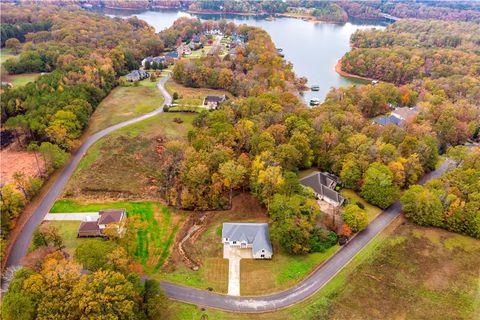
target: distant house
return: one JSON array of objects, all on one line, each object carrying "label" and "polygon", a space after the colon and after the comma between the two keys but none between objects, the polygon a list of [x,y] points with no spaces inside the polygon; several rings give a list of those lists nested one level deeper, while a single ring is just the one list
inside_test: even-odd
[{"label": "distant house", "polygon": [[319,172],[317,171],[301,179],[300,183],[305,187],[311,188],[314,192],[318,200],[324,201],[336,207],[340,206],[344,203],[345,199],[340,193],[335,190],[339,179],[335,175],[325,172]]},{"label": "distant house", "polygon": [[174,63],[177,59],[178,60],[180,56],[179,55],[177,51],[177,49],[166,54],[165,57],[167,63],[170,64]]},{"label": "distant house", "polygon": [[151,66],[154,62],[155,63],[159,65],[162,64],[166,64],[166,58],[163,56],[159,56],[153,57],[149,56],[149,57],[144,58],[141,63],[144,68],[145,68],[147,61]]},{"label": "distant house", "polygon": [[81,222],[80,226],[77,233],[77,237],[106,237],[105,231],[107,228],[112,227],[116,229],[119,234],[123,234],[125,227],[126,212],[125,209],[107,209],[99,212],[99,217],[97,220],[93,221],[86,220]]},{"label": "distant house", "polygon": [[207,95],[204,100],[203,102],[203,106],[208,109],[215,109],[222,103],[224,102],[229,98],[225,95],[218,96],[214,95]]},{"label": "distant house", "polygon": [[131,82],[135,81],[139,81],[145,79],[149,77],[149,73],[143,70],[133,70],[133,71],[126,75],[126,77],[127,81]]},{"label": "distant house", "polygon": [[192,36],[192,40],[190,40],[194,43],[201,43],[201,39],[199,35],[195,34]]},{"label": "distant house", "polygon": [[273,252],[269,237],[268,223],[223,223],[222,232],[222,242],[225,246],[240,247],[238,248],[252,249],[252,255],[254,259],[271,259],[273,255]]},{"label": "distant house", "polygon": [[186,55],[190,55],[191,53],[191,48],[187,45],[180,45],[177,49],[178,56],[180,57]]},{"label": "distant house", "polygon": [[406,123],[405,122],[415,117],[418,113],[418,109],[415,107],[411,108],[407,107],[400,107],[402,108],[397,108],[392,111],[390,115],[379,117],[374,120],[374,123],[384,126],[388,124],[392,124],[398,126],[402,126]]}]

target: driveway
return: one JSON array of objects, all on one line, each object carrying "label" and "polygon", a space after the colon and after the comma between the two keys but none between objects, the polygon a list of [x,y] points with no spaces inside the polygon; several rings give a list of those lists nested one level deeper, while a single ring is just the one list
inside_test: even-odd
[{"label": "driveway", "polygon": [[99,216],[99,212],[84,212],[80,213],[49,213],[45,216],[44,221],[93,221],[98,220]]},{"label": "driveway", "polygon": [[232,247],[228,244],[224,244],[224,258],[229,260],[229,272],[228,291],[228,295],[236,296],[240,296],[240,259],[253,259],[252,251],[250,248],[246,248]]},{"label": "driveway", "polygon": [[[373,220],[366,229],[361,232],[329,259],[321,265],[308,277],[296,285],[284,291],[278,293],[262,296],[253,296],[249,297],[243,296],[229,296],[189,287],[162,281],[161,286],[165,291],[167,296],[173,299],[201,306],[214,308],[232,312],[251,313],[267,312],[287,307],[300,302],[312,296],[334,277],[338,273],[377,235],[383,230],[396,218],[401,214],[402,206],[398,200]],[[422,184],[433,178],[436,178],[443,174],[453,162],[447,159],[439,168],[423,177],[418,183]]]}]

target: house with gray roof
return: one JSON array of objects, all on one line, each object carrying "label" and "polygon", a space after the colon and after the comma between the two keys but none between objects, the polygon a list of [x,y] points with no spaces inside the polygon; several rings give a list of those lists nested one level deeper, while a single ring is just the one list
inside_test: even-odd
[{"label": "house with gray roof", "polygon": [[317,199],[324,201],[336,207],[340,206],[344,203],[345,199],[340,193],[335,190],[339,179],[334,175],[330,173],[326,172],[319,172],[317,171],[301,179],[300,182],[303,186],[309,188],[313,190]]},{"label": "house with gray roof", "polygon": [[411,107],[403,107],[399,108],[395,108],[390,115],[387,115],[376,118],[373,122],[382,126],[389,125],[387,124],[392,124],[400,127],[404,125],[406,121],[413,119],[418,113],[418,109],[415,107],[409,108]]},{"label": "house with gray roof", "polygon": [[225,246],[238,247],[247,249],[251,248],[253,259],[272,259],[273,252],[269,237],[268,223],[223,223],[222,232],[222,241]]},{"label": "house with gray roof", "polygon": [[145,79],[149,77],[149,73],[143,70],[133,70],[133,71],[126,75],[126,77],[127,81],[131,82],[135,81],[139,81]]}]

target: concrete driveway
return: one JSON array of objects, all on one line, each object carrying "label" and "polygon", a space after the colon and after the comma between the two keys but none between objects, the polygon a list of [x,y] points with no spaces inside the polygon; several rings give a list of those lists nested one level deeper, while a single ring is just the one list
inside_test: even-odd
[{"label": "concrete driveway", "polygon": [[81,213],[49,213],[45,216],[44,220],[50,221],[54,220],[67,221],[93,221],[98,220],[99,216],[99,212],[83,212]]},{"label": "concrete driveway", "polygon": [[224,258],[229,260],[229,272],[228,291],[228,295],[236,296],[240,296],[240,259],[253,259],[253,256],[251,248],[246,248],[232,247],[228,244],[224,244]]}]

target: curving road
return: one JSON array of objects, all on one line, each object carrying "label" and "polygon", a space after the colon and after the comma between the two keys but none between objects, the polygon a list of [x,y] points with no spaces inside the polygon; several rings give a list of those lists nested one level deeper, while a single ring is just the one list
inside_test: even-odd
[{"label": "curving road", "polygon": [[[361,232],[329,259],[318,268],[308,277],[293,287],[284,291],[270,295],[250,297],[244,297],[230,296],[214,293],[204,290],[187,287],[167,282],[162,282],[161,285],[165,291],[168,297],[184,302],[206,307],[210,307],[227,311],[247,313],[266,312],[287,307],[302,301],[314,294],[320,289],[333,277],[355,257],[368,243],[372,239],[384,229],[397,217],[401,214],[401,203],[398,201],[382,212],[377,218],[373,220],[365,230]],[[433,178],[438,177],[444,173],[453,162],[447,159],[440,167],[422,178],[419,183],[423,184]]]},{"label": "curving road", "polygon": [[[270,295],[249,297],[230,296],[162,281],[161,286],[169,297],[183,302],[235,312],[250,313],[271,311],[290,306],[308,298],[320,289],[334,276],[379,233],[401,214],[401,204],[397,201],[373,220],[365,230],[361,232],[329,259],[319,267],[308,277],[293,287],[284,291]],[[91,145],[103,137],[116,130],[151,117],[163,112],[163,104],[171,104],[172,98],[163,86],[169,77],[164,77],[156,85],[165,98],[164,103],[155,110],[147,114],[112,126],[98,132],[87,138],[70,160],[23,228],[20,234],[14,243],[7,261],[7,267],[19,266],[21,258],[25,256],[33,233],[36,227],[44,218],[58,197],[80,161]],[[439,168],[423,177],[420,182],[422,184],[443,174],[453,162],[447,159]]]},{"label": "curving road", "polygon": [[158,82],[157,86],[164,97],[164,102],[155,110],[142,116],[119,123],[102,130],[88,137],[80,147],[73,155],[70,161],[63,170],[59,176],[25,225],[11,248],[7,261],[7,267],[14,267],[20,265],[20,260],[26,255],[31,238],[34,231],[38,224],[40,224],[60,194],[82,158],[90,147],[97,141],[116,130],[137,122],[147,119],[161,113],[165,104],[171,104],[172,99],[164,87],[165,82],[170,78],[168,76],[163,78]]}]

